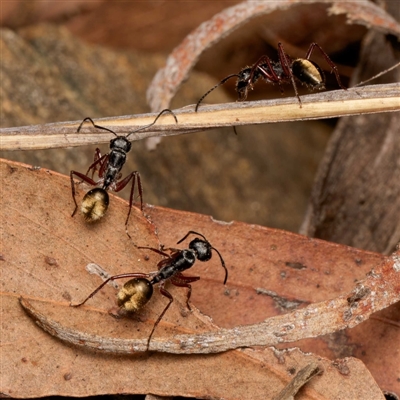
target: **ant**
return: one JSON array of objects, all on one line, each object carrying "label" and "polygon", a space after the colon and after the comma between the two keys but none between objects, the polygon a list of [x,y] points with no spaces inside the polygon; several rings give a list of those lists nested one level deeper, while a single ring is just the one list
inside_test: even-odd
[{"label": "ant", "polygon": [[[126,186],[132,181],[129,204],[129,209],[125,225],[126,230],[133,202],[135,182],[137,179],[140,202],[140,209],[143,210],[142,187],[140,175],[138,171],[133,172],[121,180],[122,176],[120,172],[126,161],[126,155],[131,149],[131,143],[127,138],[132,134],[149,127],[155,124],[158,119],[163,113],[168,112],[172,114],[177,124],[177,118],[173,112],[167,108],[160,112],[152,123],[130,132],[125,136],[120,136],[110,129],[95,124],[90,117],[85,118],[79,126],[77,132],[79,132],[85,122],[90,121],[95,128],[105,130],[117,136],[110,141],[110,152],[103,155],[102,156],[98,147],[95,151],[94,161],[89,167],[85,175],[79,172],[71,170],[70,174],[72,195],[75,204],[75,208],[71,216],[73,217],[78,209],[78,205],[76,199],[75,185],[73,177],[75,175],[83,181],[90,185],[95,186],[95,188],[88,191],[83,198],[81,208],[84,217],[87,222],[93,222],[102,218],[105,214],[107,210],[109,202],[108,189],[118,192]],[[98,171],[99,180],[95,181],[93,178],[96,171]],[[92,171],[91,177],[88,175]]]},{"label": "ant", "polygon": [[336,78],[338,84],[342,89],[346,90],[341,82],[337,67],[331,60],[324,50],[316,43],[311,44],[304,58],[293,59],[285,53],[282,43],[278,43],[278,53],[279,61],[273,61],[266,55],[261,56],[258,61],[251,66],[245,67],[237,74],[232,74],[226,77],[202,96],[196,105],[195,110],[197,112],[199,106],[207,95],[233,77],[238,77],[235,88],[238,95],[238,101],[242,101],[246,100],[249,90],[252,90],[255,83],[262,77],[267,83],[278,84],[283,92],[281,85],[284,83],[291,83],[294,89],[295,94],[302,108],[302,103],[297,90],[296,80],[314,90],[317,89],[321,90],[325,88],[325,78],[323,73],[319,66],[310,59],[314,49],[318,49],[330,66]]},{"label": "ant", "polygon": [[154,324],[147,341],[147,348],[148,350],[151,338],[156,328],[173,301],[173,296],[165,289],[165,285],[168,280],[175,286],[188,288],[186,303],[189,310],[191,310],[189,302],[192,290],[190,283],[199,280],[201,277],[185,276],[181,272],[192,267],[197,259],[203,262],[210,261],[213,249],[219,255],[221,264],[225,271],[224,285],[226,284],[228,276],[228,272],[223,259],[221,255],[217,249],[213,247],[203,235],[194,231],[189,231],[182,239],[177,242],[178,245],[190,235],[194,235],[201,236],[193,239],[189,244],[189,248],[182,250],[169,248],[171,254],[168,254],[161,250],[149,247],[137,247],[141,249],[148,249],[166,257],[157,264],[158,270],[154,272],[146,273],[126,273],[112,276],[107,279],[84,300],[78,304],[72,305],[74,307],[78,307],[84,304],[109,282],[117,279],[128,278],[132,278],[124,284],[117,294],[118,305],[123,312],[137,312],[143,308],[146,303],[150,300],[153,294],[153,286],[159,283],[159,290],[161,294],[169,299],[169,302],[159,316]]}]

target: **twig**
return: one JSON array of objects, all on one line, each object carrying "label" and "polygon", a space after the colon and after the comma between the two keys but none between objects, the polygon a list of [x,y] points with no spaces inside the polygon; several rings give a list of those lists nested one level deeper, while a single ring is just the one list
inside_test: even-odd
[{"label": "twig", "polygon": [[273,400],[294,400],[294,397],[301,388],[310,380],[317,375],[324,371],[315,363],[311,363],[299,371],[296,375],[278,395],[273,398]]},{"label": "twig", "polygon": [[[179,124],[175,124],[173,117],[168,115],[162,116],[158,122],[148,130],[135,133],[130,137],[132,141],[155,137],[192,133],[202,130],[214,128],[288,121],[298,121],[354,115],[396,111],[400,111],[400,83],[381,85],[375,85],[354,89],[330,91],[301,96],[303,108],[299,107],[298,100],[294,97],[260,101],[227,103],[200,107],[199,112],[194,113],[194,106],[190,106],[174,111],[177,116]],[[110,133],[97,130],[93,128],[87,128],[78,133],[77,129],[81,121],[73,121],[40,125],[0,129],[0,150],[27,150],[66,147],[103,143],[108,143],[112,137]],[[135,116],[126,116],[97,119],[96,123],[112,130],[119,134],[125,134],[154,121],[155,113]]]},{"label": "twig", "polygon": [[400,61],[389,68],[386,69],[365,80],[358,83],[359,84],[354,85],[354,87],[359,87],[364,85],[369,82],[378,78],[383,75],[384,75],[400,66]]},{"label": "twig", "polygon": [[[261,346],[270,346],[328,334],[347,328],[351,328],[368,319],[371,314],[384,308],[400,300],[400,251],[389,257],[375,269],[371,271],[363,282],[358,283],[348,295],[334,299],[310,305],[302,309],[286,314],[272,317],[259,324],[238,327],[231,329],[221,329],[216,331],[193,335],[177,335],[172,338],[153,338],[148,350],[181,354],[217,353],[242,347]],[[40,327],[55,337],[78,346],[116,354],[130,354],[147,350],[147,339],[123,339],[103,337],[67,328],[48,318],[36,309],[25,299],[20,298],[20,303],[25,310],[35,321]]]},{"label": "twig", "polygon": [[146,395],[145,400],[173,400],[173,398],[169,396],[165,397],[167,396],[160,396],[151,394],[147,394],[149,395]]}]

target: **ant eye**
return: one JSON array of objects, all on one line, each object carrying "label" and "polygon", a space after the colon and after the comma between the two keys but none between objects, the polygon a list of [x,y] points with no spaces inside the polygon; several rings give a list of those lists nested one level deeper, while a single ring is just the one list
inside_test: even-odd
[{"label": "ant eye", "polygon": [[109,202],[109,196],[106,190],[99,188],[95,188],[86,193],[82,201],[81,210],[86,221],[89,222],[94,222],[102,218],[105,214],[108,208]]},{"label": "ant eye", "polygon": [[149,301],[152,296],[153,292],[153,287],[150,282],[146,279],[142,278],[134,278],[125,283],[123,287],[120,290],[117,295],[118,301],[118,305],[128,312],[137,312]]},{"label": "ant eye", "polygon": [[117,138],[119,137],[115,138],[111,140],[110,141],[110,149],[113,149],[114,145],[115,147],[115,142],[119,139]]}]

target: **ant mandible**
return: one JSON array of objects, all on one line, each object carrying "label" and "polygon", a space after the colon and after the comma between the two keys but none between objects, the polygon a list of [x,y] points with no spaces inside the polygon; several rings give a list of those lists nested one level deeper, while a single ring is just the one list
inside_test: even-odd
[{"label": "ant mandible", "polygon": [[137,312],[143,308],[151,298],[153,294],[153,286],[159,283],[159,290],[161,294],[169,299],[169,302],[159,316],[154,324],[147,341],[147,348],[148,350],[151,338],[156,328],[173,301],[173,296],[165,289],[165,285],[168,280],[175,286],[188,288],[186,303],[189,310],[191,310],[189,302],[192,290],[190,283],[197,281],[200,277],[186,276],[181,273],[194,265],[196,259],[203,262],[211,260],[213,250],[219,255],[221,264],[225,271],[224,285],[226,284],[228,276],[228,272],[223,259],[221,255],[217,249],[213,247],[203,235],[194,231],[189,231],[182,239],[177,242],[178,245],[190,235],[194,235],[201,236],[193,239],[189,244],[189,248],[182,250],[170,248],[171,254],[168,254],[161,250],[149,247],[138,247],[138,248],[151,250],[166,257],[157,264],[158,270],[154,272],[146,273],[126,273],[112,276],[106,280],[85,299],[81,303],[70,306],[78,307],[84,304],[109,282],[119,279],[128,278],[132,278],[124,284],[117,294],[118,305],[120,309],[126,312]]},{"label": "ant mandible", "polygon": [[334,73],[338,84],[342,89],[346,90],[341,82],[337,67],[331,60],[325,51],[316,43],[311,44],[304,58],[293,59],[285,53],[282,43],[278,43],[278,55],[279,61],[272,61],[268,56],[264,55],[253,65],[244,68],[237,74],[232,74],[226,77],[202,96],[196,105],[195,110],[197,112],[199,106],[207,95],[233,77],[238,77],[235,88],[238,95],[238,101],[242,101],[246,100],[249,90],[252,90],[254,85],[260,78],[264,79],[267,83],[278,84],[283,92],[281,85],[284,83],[291,83],[301,108],[302,104],[297,89],[296,80],[314,90],[317,89],[321,90],[325,88],[325,78],[323,73],[319,66],[314,62],[309,60],[315,48],[319,50],[331,68],[331,72]]},{"label": "ant mandible", "polygon": [[[96,147],[94,162],[89,166],[88,171],[84,174],[72,170],[70,173],[72,196],[75,204],[75,208],[71,216],[74,216],[78,208],[76,197],[75,185],[73,177],[75,176],[90,185],[95,186],[95,188],[88,191],[83,198],[81,208],[84,217],[87,222],[93,222],[102,218],[105,214],[107,210],[109,202],[108,189],[118,192],[126,186],[132,181],[129,204],[129,209],[125,225],[126,230],[133,202],[135,182],[137,179],[140,202],[140,209],[143,210],[142,187],[139,171],[134,171],[121,180],[122,176],[120,172],[126,161],[126,156],[131,148],[131,142],[127,139],[130,135],[139,131],[150,127],[155,124],[159,117],[164,113],[168,112],[172,114],[177,124],[177,118],[173,112],[167,108],[160,112],[152,123],[135,130],[129,133],[125,136],[120,136],[110,129],[95,124],[92,119],[88,117],[84,119],[78,128],[77,132],[79,132],[86,121],[90,121],[95,128],[105,130],[117,136],[110,141],[110,152],[101,156],[100,150]],[[98,171],[99,180],[95,181],[93,178],[96,171]],[[88,174],[92,171],[91,178]]]}]

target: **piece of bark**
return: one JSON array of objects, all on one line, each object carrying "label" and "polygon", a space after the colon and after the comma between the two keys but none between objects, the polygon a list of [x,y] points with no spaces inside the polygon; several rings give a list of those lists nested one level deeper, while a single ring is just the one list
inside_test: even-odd
[{"label": "piece of bark", "polygon": [[[400,124],[400,112],[387,115],[360,116],[347,118],[340,121],[331,139],[319,168],[306,215],[300,232],[307,235],[356,247],[389,254],[400,240],[400,165],[399,161],[400,147],[400,139],[398,128]],[[357,72],[353,79],[354,84],[370,77],[399,61],[400,53],[395,47],[389,37],[375,32],[370,32],[366,38]],[[396,82],[400,80],[400,69],[398,68],[379,78],[376,83]],[[397,20],[400,11],[397,4]]]}]

